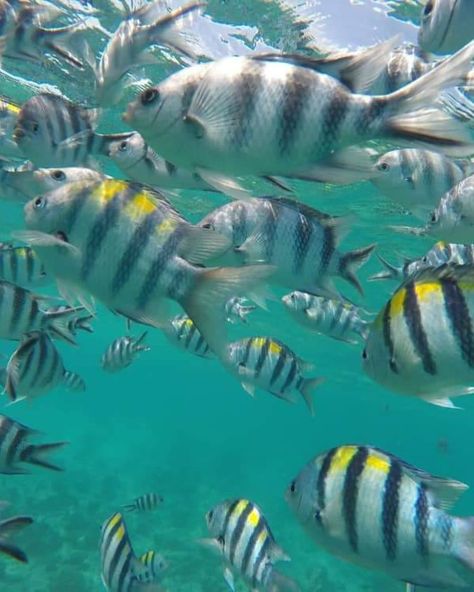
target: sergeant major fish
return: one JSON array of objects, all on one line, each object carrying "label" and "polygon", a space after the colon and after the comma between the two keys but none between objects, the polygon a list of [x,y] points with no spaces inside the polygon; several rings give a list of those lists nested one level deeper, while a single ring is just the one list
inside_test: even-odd
[{"label": "sergeant major fish", "polygon": [[356,344],[361,338],[365,341],[368,331],[368,322],[363,319],[363,310],[353,305],[339,300],[321,297],[302,292],[296,291],[286,295],[282,299],[284,305],[296,320],[309,329],[338,340]]},{"label": "sergeant major fish", "polygon": [[152,550],[146,552],[139,558],[139,562],[144,566],[143,570],[137,570],[136,577],[139,582],[147,582],[151,580],[155,582],[161,579],[164,571],[168,568],[168,563],[162,555]]},{"label": "sergeant major fish", "polygon": [[4,280],[11,283],[26,289],[44,285],[50,281],[42,264],[35,252],[29,247],[7,245],[0,248],[0,280]]},{"label": "sergeant major fish", "polygon": [[170,320],[169,324],[164,330],[165,334],[172,343],[182,349],[188,351],[196,356],[206,358],[213,357],[213,353],[206,341],[195,325],[191,318],[186,315],[177,315]]},{"label": "sergeant major fish", "polygon": [[301,524],[316,544],[333,554],[362,567],[381,571],[410,585],[407,589],[414,590],[414,586],[422,588],[471,589],[474,581],[474,517],[454,517],[446,512],[467,488],[465,484],[452,480],[434,476],[407,463],[393,455],[369,446],[343,445],[318,455],[307,464],[292,481],[286,492],[286,500]]},{"label": "sergeant major fish", "polygon": [[[388,95],[372,96],[351,93],[347,85],[324,72],[329,71],[324,62],[303,56],[266,54],[261,56],[230,57],[182,69],[159,84],[143,91],[129,106],[124,118],[165,159],[199,174],[206,181],[222,190],[222,176],[248,175],[271,176],[277,175],[339,183],[351,183],[358,179],[370,177],[371,162],[366,151],[346,148],[371,139],[384,138],[429,146],[451,153],[464,155],[472,152],[468,131],[444,112],[426,107],[444,88],[464,84],[474,53],[474,42],[408,86]],[[378,52],[377,59],[384,65],[389,44]]]},{"label": "sergeant major fish", "polygon": [[248,315],[254,311],[256,307],[248,302],[245,298],[237,297],[232,297],[226,304],[225,308],[228,322],[234,324],[241,323],[245,324],[248,323]]},{"label": "sergeant major fish", "polygon": [[439,54],[449,54],[458,50],[474,38],[474,17],[471,0],[428,0],[423,8],[418,38],[419,45],[423,50]]},{"label": "sergeant major fish", "polygon": [[421,398],[436,405],[453,407],[450,398],[473,393],[472,383],[474,375],[474,267],[470,265],[459,266],[452,264],[423,270],[409,277],[395,292],[383,308],[371,326],[362,356],[364,369],[368,376],[382,386],[398,393]]},{"label": "sergeant major fish", "polygon": [[68,442],[59,442],[43,444],[30,444],[30,438],[38,432],[4,415],[0,415],[0,472],[4,474],[24,474],[29,472],[24,466],[24,464],[34,465],[57,471],[62,471],[62,469],[56,465],[51,463],[45,456],[65,446]]},{"label": "sergeant major fish", "polygon": [[140,352],[150,351],[150,348],[144,343],[147,335],[147,330],[142,335],[137,338],[126,336],[119,338],[113,341],[104,353],[101,360],[101,364],[103,369],[108,372],[116,372],[130,366]]},{"label": "sergeant major fish", "polygon": [[242,577],[246,584],[255,592],[297,592],[299,588],[295,582],[275,570],[274,564],[279,561],[289,561],[289,557],[284,552],[276,543],[269,526],[259,507],[251,501],[244,499],[222,501],[206,513],[206,522],[211,538],[200,541],[217,553],[225,561],[224,577],[230,589],[235,591],[234,572]]},{"label": "sergeant major fish", "polygon": [[314,415],[314,406],[311,392],[325,379],[319,377],[313,378],[304,378],[303,373],[314,366],[297,357],[293,351],[279,340],[267,337],[251,337],[234,342],[228,345],[226,364],[230,371],[234,373],[240,380],[243,388],[253,397],[257,386],[277,397],[293,403],[295,393],[301,394],[311,414]]},{"label": "sergeant major fish", "polygon": [[141,512],[146,511],[152,511],[156,509],[163,501],[162,496],[155,493],[150,493],[137,497],[131,504],[127,504],[123,506],[125,510],[130,512],[137,511]]},{"label": "sergeant major fish", "polygon": [[198,266],[228,248],[227,240],[214,232],[193,226],[184,220],[159,193],[135,183],[107,179],[98,183],[74,183],[29,202],[25,207],[25,217],[28,230],[23,237],[35,247],[47,270],[59,281],[60,289],[72,298],[85,292],[103,301],[108,307],[133,320],[160,327],[165,325],[169,316],[164,308],[167,298],[178,302],[193,320],[210,346],[221,356],[225,339],[225,304],[230,297],[238,295],[267,278],[273,270],[267,266],[254,266],[243,269],[205,268]]}]

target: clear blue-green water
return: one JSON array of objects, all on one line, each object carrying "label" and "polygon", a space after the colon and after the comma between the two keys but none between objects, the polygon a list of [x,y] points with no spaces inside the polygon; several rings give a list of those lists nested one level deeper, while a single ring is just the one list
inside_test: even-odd
[{"label": "clear blue-green water", "polygon": [[[155,513],[127,515],[127,526],[137,554],[155,548],[171,563],[162,584],[170,592],[217,592],[226,590],[219,561],[195,542],[208,534],[203,515],[216,503],[229,497],[246,497],[261,505],[277,540],[293,560],[280,569],[297,580],[304,592],[350,592],[403,590],[403,585],[382,575],[364,571],[332,557],[317,548],[303,532],[284,501],[284,492],[291,479],[311,457],[333,446],[346,443],[372,444],[388,450],[422,468],[472,484],[472,430],[474,399],[462,399],[463,410],[448,410],[391,394],[371,382],[361,371],[361,346],[352,346],[309,333],[292,321],[277,300],[251,317],[248,327],[230,327],[231,336],[271,335],[287,343],[299,356],[315,364],[315,374],[327,378],[315,395],[316,417],[311,418],[302,402],[292,406],[261,391],[252,400],[216,360],[203,360],[173,348],[159,331],[149,331],[151,350],[122,372],[111,376],[100,369],[100,356],[112,340],[126,333],[125,321],[99,306],[93,335],[80,333],[78,348],[59,345],[66,367],[84,376],[88,390],[77,395],[60,389],[34,401],[7,407],[5,400],[0,411],[42,432],[44,441],[69,440],[69,445],[54,457],[66,470],[60,474],[34,468],[30,475],[0,475],[0,498],[11,502],[7,513],[30,514],[36,522],[15,539],[29,555],[29,564],[22,565],[0,556],[0,590],[7,592],[89,592],[102,589],[98,544],[101,524],[114,511],[137,496],[155,490],[166,500]],[[213,56],[265,47],[295,50],[296,39],[291,24],[300,16],[308,21],[307,35],[339,47],[366,45],[399,32],[405,40],[415,40],[419,6],[413,2],[353,2],[337,0],[280,3],[230,0],[211,1],[207,11],[233,41],[227,44],[212,37],[213,28],[202,29]],[[398,251],[415,257],[431,246],[428,241],[393,235],[384,226],[408,220],[389,205],[369,183],[337,189],[300,183],[297,197],[331,214],[353,214],[352,230],[343,243],[344,250],[376,242],[382,254],[394,258]],[[346,287],[344,292],[372,312],[378,311],[395,286],[389,283],[366,283],[367,277],[380,269],[374,258],[360,272],[367,293],[362,300]],[[52,71],[3,65],[9,71],[39,82],[52,82],[72,98],[82,98],[82,83]],[[200,193],[183,192],[176,203],[183,213],[196,220],[224,200]],[[116,11],[101,1],[97,16],[112,30],[118,24]],[[2,93],[20,102],[29,96],[28,90],[8,80]],[[105,112],[102,127],[114,132],[123,129],[118,110]],[[10,203],[1,210],[9,225],[21,225],[21,212]],[[473,513],[474,494],[467,491],[456,510],[461,514]],[[164,63],[160,77],[177,67]],[[3,343],[1,352],[9,356],[12,344]],[[239,580],[237,590],[246,589]]]}]

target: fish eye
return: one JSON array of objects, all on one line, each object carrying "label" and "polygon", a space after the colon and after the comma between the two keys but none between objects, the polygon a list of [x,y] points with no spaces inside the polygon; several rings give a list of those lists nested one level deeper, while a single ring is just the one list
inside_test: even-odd
[{"label": "fish eye", "polygon": [[213,228],[211,223],[206,223],[202,225],[202,228],[208,229],[212,229]]},{"label": "fish eye", "polygon": [[128,145],[127,141],[122,141],[120,144],[119,149],[120,151],[124,151],[126,150]]},{"label": "fish eye", "polygon": [[32,132],[36,134],[39,130],[39,124],[37,122],[33,122],[31,127],[32,131]]},{"label": "fish eye", "polygon": [[159,97],[159,92],[155,89],[153,87],[142,92],[141,97],[140,97],[142,105],[147,105],[152,103],[156,101]]},{"label": "fish eye", "polygon": [[383,162],[379,164],[377,168],[382,171],[388,171],[390,169],[390,165],[386,162]]},{"label": "fish eye", "polygon": [[218,545],[224,546],[225,540],[224,542],[224,538],[221,534],[218,538],[217,536],[217,542],[220,544]]},{"label": "fish eye", "polygon": [[36,209],[40,209],[44,207],[46,204],[46,200],[44,197],[40,196],[34,200],[34,206]]},{"label": "fish eye", "polygon": [[51,173],[51,176],[54,180],[61,181],[65,180],[66,176],[64,172],[60,170],[56,170]]},{"label": "fish eye", "polygon": [[367,350],[365,347],[362,353],[362,358],[363,360],[367,360],[368,359],[368,355]]},{"label": "fish eye", "polygon": [[433,212],[430,219],[432,223],[436,223],[437,221],[437,216],[436,212]]},{"label": "fish eye", "polygon": [[290,489],[291,493],[295,493],[296,489],[296,482],[297,481],[293,480],[290,486]]},{"label": "fish eye", "polygon": [[428,0],[427,4],[425,5],[424,12],[424,17],[428,17],[432,12],[434,7],[434,0]]},{"label": "fish eye", "polygon": [[210,510],[207,515],[208,520],[211,521],[214,515],[214,514],[213,510]]}]

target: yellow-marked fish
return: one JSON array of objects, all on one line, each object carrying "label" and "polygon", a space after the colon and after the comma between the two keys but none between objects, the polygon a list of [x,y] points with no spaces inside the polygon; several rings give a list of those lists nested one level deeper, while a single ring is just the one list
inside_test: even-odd
[{"label": "yellow-marked fish", "polygon": [[148,333],[145,331],[142,335],[137,338],[130,336],[124,336],[113,341],[104,353],[101,360],[101,365],[104,370],[111,373],[119,371],[131,365],[131,364],[140,352],[150,351],[150,348],[144,342]]},{"label": "yellow-marked fish", "polygon": [[228,347],[226,363],[231,371],[239,378],[244,389],[253,396],[257,387],[267,391],[277,397],[290,402],[295,402],[295,393],[300,393],[313,416],[314,410],[312,391],[324,380],[320,377],[312,378],[304,378],[303,373],[313,368],[312,364],[303,361],[287,346],[279,340],[267,337],[252,337],[231,343]]},{"label": "yellow-marked fish", "polygon": [[206,341],[193,322],[187,315],[178,315],[171,319],[169,324],[164,330],[165,334],[170,340],[174,344],[180,348],[200,357],[208,358],[213,356],[213,353]]},{"label": "yellow-marked fish", "polygon": [[44,285],[52,280],[47,275],[45,269],[34,250],[29,247],[25,247],[6,245],[0,248],[0,280],[5,280],[26,289]]},{"label": "yellow-marked fish", "polygon": [[0,553],[3,553],[21,562],[26,563],[28,562],[28,558],[23,550],[19,548],[10,541],[10,537],[20,531],[25,527],[33,523],[33,518],[26,516],[17,516],[0,521]]},{"label": "yellow-marked fish", "polygon": [[209,532],[212,538],[200,540],[203,544],[209,547],[219,555],[225,562],[224,577],[231,590],[235,592],[234,573],[240,575],[253,592],[295,592],[300,590],[294,581],[275,570],[274,564],[279,561],[290,561],[289,557],[276,543],[269,526],[259,507],[251,501],[244,499],[222,501],[206,513],[206,521]]},{"label": "yellow-marked fish", "polygon": [[474,584],[474,517],[457,517],[446,513],[468,487],[461,482],[432,475],[409,464],[393,455],[369,446],[343,445],[318,455],[307,464],[292,481],[286,492],[286,500],[301,524],[317,545],[346,560],[366,568],[382,571],[396,579],[424,589],[439,588],[471,589]]},{"label": "yellow-marked fish", "polygon": [[156,493],[148,493],[143,495],[136,498],[131,504],[127,504],[123,506],[125,511],[134,512],[132,511],[144,512],[153,511],[164,501],[162,496]]},{"label": "yellow-marked fish", "polygon": [[136,577],[139,582],[159,581],[162,577],[164,572],[168,567],[168,563],[162,555],[151,550],[144,553],[138,560],[144,565],[143,571],[139,570],[136,570]]},{"label": "yellow-marked fish", "polygon": [[13,139],[13,132],[17,122],[21,107],[5,97],[0,97],[0,151],[3,156],[19,158],[21,157],[21,153],[17,145]]},{"label": "yellow-marked fish", "polygon": [[395,292],[374,321],[370,329],[362,357],[364,370],[373,380],[391,390],[402,394],[419,397],[433,404],[444,406],[454,406],[449,398],[473,393],[474,367],[474,265],[461,266],[452,264],[424,270],[408,278]]},{"label": "yellow-marked fish", "polygon": [[29,439],[38,432],[4,415],[0,415],[0,472],[4,474],[21,474],[28,473],[28,470],[24,468],[23,463],[40,466],[46,468],[57,471],[64,470],[43,457],[65,446],[68,442],[59,442],[43,444],[31,444]]},{"label": "yellow-marked fish", "polygon": [[48,194],[36,198],[25,206],[25,219],[28,230],[22,237],[34,247],[47,269],[58,281],[62,292],[70,295],[88,293],[102,301],[110,308],[134,321],[160,327],[166,325],[169,315],[164,306],[167,298],[178,302],[192,319],[212,349],[222,355],[225,349],[225,304],[231,296],[240,295],[269,276],[273,270],[267,266],[255,266],[242,269],[230,268],[204,268],[201,264],[228,249],[228,241],[216,232],[191,225],[181,217],[159,193],[137,183],[108,179],[95,183],[73,183]]}]

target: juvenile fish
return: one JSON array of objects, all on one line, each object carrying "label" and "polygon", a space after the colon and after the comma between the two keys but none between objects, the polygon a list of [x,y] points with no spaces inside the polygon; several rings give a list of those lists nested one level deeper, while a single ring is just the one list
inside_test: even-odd
[{"label": "juvenile fish", "polygon": [[117,372],[131,365],[139,353],[143,352],[150,351],[150,347],[144,343],[148,332],[146,330],[140,337],[136,338],[129,336],[124,336],[113,341],[104,353],[101,360],[101,364],[103,369],[108,372]]},{"label": "juvenile fish", "polygon": [[38,332],[31,332],[24,336],[19,346],[10,358],[7,367],[7,378],[5,388],[5,392],[11,402],[16,402],[26,398],[31,399],[50,391],[63,384],[70,390],[84,391],[84,382],[78,376],[77,380],[74,374],[65,369],[60,355],[53,342],[46,333]]},{"label": "juvenile fish", "polygon": [[375,165],[376,175],[370,180],[382,193],[423,220],[427,219],[428,215],[438,204],[441,198],[458,183],[473,172],[474,168],[472,162],[468,160],[455,160],[436,152],[418,149],[403,149],[389,152],[380,157]]},{"label": "juvenile fish", "polygon": [[17,516],[0,521],[0,553],[3,553],[23,563],[27,563],[28,559],[24,551],[13,544],[10,539],[12,535],[14,535],[25,527],[33,523],[33,518],[26,516]]},{"label": "juvenile fish", "polygon": [[439,54],[449,54],[458,50],[474,38],[474,14],[472,10],[472,4],[470,0],[428,0],[423,8],[418,38],[419,45],[423,50]]},{"label": "juvenile fish", "polygon": [[244,200],[235,200],[213,211],[199,223],[201,227],[215,230],[230,240],[234,248],[229,254],[232,258],[232,262],[243,263],[259,262],[274,265],[275,269],[272,280],[290,288],[311,292],[320,292],[334,295],[338,293],[331,280],[335,276],[343,277],[361,293],[362,288],[355,274],[356,269],[367,261],[375,245],[370,246],[345,253],[341,253],[338,248],[341,233],[348,224],[348,218],[335,218],[296,201],[284,198],[251,198]]},{"label": "juvenile fish", "polygon": [[225,340],[225,304],[231,296],[240,295],[268,277],[272,270],[265,266],[248,267],[244,269],[204,268],[201,264],[228,249],[228,241],[217,233],[194,226],[185,221],[159,193],[136,183],[108,179],[97,183],[74,183],[35,199],[25,206],[25,217],[28,230],[22,239],[32,244],[44,263],[46,268],[58,281],[61,291],[71,298],[92,295],[114,310],[134,321],[160,327],[170,318],[164,307],[166,299],[177,301],[194,322],[212,349],[222,356]]},{"label": "juvenile fish", "polygon": [[393,455],[369,446],[343,445],[318,455],[307,464],[292,481],[286,492],[286,499],[300,523],[318,546],[356,565],[383,572],[396,579],[409,584],[407,590],[436,588],[471,589],[474,581],[473,555],[474,551],[474,519],[470,517],[455,517],[447,512],[468,486],[455,480],[434,476],[409,464]]},{"label": "juvenile fish", "polygon": [[25,463],[42,467],[57,471],[63,471],[61,467],[51,463],[48,459],[44,457],[66,445],[68,442],[59,442],[44,444],[30,444],[30,438],[38,432],[4,415],[0,415],[0,472],[4,474],[24,474],[29,472],[24,466]]},{"label": "juvenile fish", "polygon": [[364,371],[376,382],[388,389],[402,394],[418,397],[436,405],[453,408],[450,398],[473,393],[474,389],[471,385],[474,377],[474,267],[470,265],[456,265],[452,264],[423,270],[409,277],[395,292],[383,308],[370,328],[362,358]]},{"label": "juvenile fish", "polygon": [[166,335],[172,343],[180,348],[200,357],[206,358],[213,357],[213,353],[209,346],[193,322],[186,314],[178,315],[172,319],[164,330]]},{"label": "juvenile fish", "polygon": [[38,167],[81,167],[93,162],[93,155],[103,153],[108,142],[120,139],[125,139],[131,134],[98,134],[95,130],[99,113],[97,109],[86,109],[70,101],[59,94],[47,93],[41,93],[34,96],[22,105],[14,132],[14,138],[24,156],[30,160]]},{"label": "juvenile fish", "polygon": [[248,302],[245,298],[235,297],[229,300],[226,304],[225,308],[228,322],[235,324],[241,323],[246,324],[248,323],[248,315],[254,311],[256,307]]},{"label": "juvenile fish", "polygon": [[[162,157],[178,166],[199,173],[204,180],[223,190],[223,179],[238,175],[283,176],[338,183],[350,183],[370,176],[371,163],[367,151],[347,148],[371,139],[384,138],[427,146],[449,153],[465,155],[472,152],[470,136],[463,126],[441,111],[425,107],[435,100],[442,89],[465,83],[474,52],[474,42],[412,83],[389,95],[371,96],[352,93],[346,84],[329,74],[325,63],[303,56],[266,54],[261,56],[230,57],[185,68],[172,75],[159,84],[145,90],[129,106],[124,118]],[[383,66],[393,43],[388,43],[378,53],[377,59]]]},{"label": "juvenile fish", "polygon": [[[162,555],[152,550],[146,552],[139,558],[139,562],[143,564],[144,568],[143,571],[137,569],[136,577],[139,582],[149,582],[150,580],[154,582],[161,580],[163,573],[168,568],[168,563]],[[157,588],[157,592],[161,589]]]},{"label": "juvenile fish", "polygon": [[253,397],[256,388],[260,388],[279,398],[295,403],[295,392],[302,396],[311,414],[314,415],[314,406],[311,392],[324,380],[320,377],[312,378],[305,378],[302,373],[312,369],[313,365],[306,362],[297,357],[293,351],[280,341],[269,337],[252,337],[231,343],[228,347],[226,362],[229,368],[240,380],[243,388]]},{"label": "juvenile fish", "polygon": [[148,493],[136,498],[132,503],[123,506],[125,511],[131,512],[136,511],[143,512],[147,512],[155,510],[164,500],[163,500],[162,496],[155,493]]},{"label": "juvenile fish", "polygon": [[245,582],[250,589],[257,592],[295,592],[299,589],[295,582],[275,570],[274,564],[280,561],[290,561],[289,557],[276,543],[269,526],[259,507],[251,501],[244,499],[236,499],[221,502],[208,511],[205,518],[209,532],[212,538],[200,541],[219,555],[225,562],[224,577],[230,589],[235,590],[234,574],[238,574]]},{"label": "juvenile fish", "polygon": [[33,249],[29,247],[24,247],[7,245],[0,248],[0,280],[4,280],[11,283],[26,289],[45,285],[52,280],[47,275],[43,265]]},{"label": "juvenile fish", "polygon": [[296,291],[286,295],[282,299],[284,305],[296,320],[309,329],[338,340],[354,344],[358,343],[362,337],[364,341],[368,332],[368,322],[363,319],[363,311],[358,307],[343,301],[316,296],[306,293]]}]

